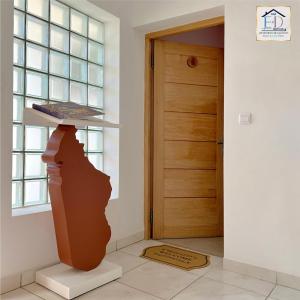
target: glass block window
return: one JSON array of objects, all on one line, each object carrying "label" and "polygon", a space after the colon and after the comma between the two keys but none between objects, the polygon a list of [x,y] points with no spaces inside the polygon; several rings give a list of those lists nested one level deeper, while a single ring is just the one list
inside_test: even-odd
[{"label": "glass block window", "polygon": [[[103,111],[103,101],[104,35],[104,24],[97,20],[65,4],[55,0],[14,0],[13,92],[13,138],[12,161],[12,208],[44,204],[49,202],[46,166],[41,160],[41,156],[46,147],[47,141],[54,129],[52,128],[22,125],[23,107],[32,107],[33,103],[41,104],[71,101]],[[99,170],[103,170],[103,132],[101,128],[93,127],[88,127],[77,131],[77,139],[85,145],[84,150],[91,163]]]}]

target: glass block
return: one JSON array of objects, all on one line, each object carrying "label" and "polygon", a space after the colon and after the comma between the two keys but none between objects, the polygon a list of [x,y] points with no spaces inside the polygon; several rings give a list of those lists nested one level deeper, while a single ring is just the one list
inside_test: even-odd
[{"label": "glass block", "polygon": [[96,87],[92,86],[89,86],[88,89],[88,105],[91,106],[99,108],[103,108],[103,89],[101,88]]},{"label": "glass block", "polygon": [[54,132],[56,128],[53,127],[49,127],[49,138],[50,138],[53,132]]},{"label": "glass block", "polygon": [[29,96],[33,96],[43,98],[48,98],[48,76],[44,74],[38,73],[36,72],[26,71],[26,94]]},{"label": "glass block", "polygon": [[21,125],[13,125],[13,150],[15,151],[19,151],[23,150],[23,126]]},{"label": "glass block", "polygon": [[16,93],[23,94],[24,90],[24,71],[23,69],[14,67],[13,74],[13,92]]},{"label": "glass block", "polygon": [[27,39],[36,42],[45,46],[48,46],[48,23],[33,17],[29,16],[27,16],[27,24],[26,28],[27,32],[26,35]]},{"label": "glass block", "polygon": [[56,26],[51,25],[50,34],[50,47],[67,53],[69,52],[69,32]]},{"label": "glass block", "polygon": [[86,61],[70,57],[70,75],[71,79],[80,81],[85,82],[87,81],[87,65]]},{"label": "glass block", "polygon": [[14,35],[19,37],[24,38],[25,28],[25,14],[19,11],[15,10],[14,11]]},{"label": "glass block", "polygon": [[47,128],[45,127],[31,126],[26,126],[25,129],[25,150],[28,151],[44,151],[46,147],[47,139]]},{"label": "glass block", "polygon": [[66,28],[68,29],[69,27],[69,8],[61,3],[57,1],[53,0],[51,0],[50,15],[50,20],[51,22]]},{"label": "glass block", "polygon": [[12,158],[12,179],[22,179],[23,175],[23,154],[21,153],[13,153]]},{"label": "glass block", "polygon": [[25,0],[14,0],[14,7],[15,7],[21,10],[25,10]]},{"label": "glass block", "polygon": [[29,180],[25,181],[25,190],[24,205],[26,206],[46,203],[47,199],[47,182],[46,178],[41,180]]},{"label": "glass block", "polygon": [[70,84],[70,101],[80,104],[85,105],[87,104],[87,88],[85,84],[83,84],[71,81]]},{"label": "glass block", "polygon": [[51,51],[50,54],[50,64],[49,69],[50,67],[50,73],[65,77],[69,77],[69,56],[55,51]]},{"label": "glass block", "polygon": [[68,101],[68,94],[69,86],[69,82],[68,80],[56,77],[50,76],[49,83],[49,98],[52,100],[64,101]]},{"label": "glass block", "polygon": [[103,68],[104,67],[89,63],[88,68],[88,83],[91,84],[97,85],[99,86],[103,86]]},{"label": "glass block", "polygon": [[23,185],[22,181],[13,181],[12,184],[12,208],[22,207],[22,198]]},{"label": "glass block", "polygon": [[95,168],[101,171],[103,170],[103,154],[97,153],[89,153],[88,156],[89,161],[93,164]]},{"label": "glass block", "polygon": [[87,36],[87,16],[76,11],[72,9],[71,10],[71,30],[85,36]]},{"label": "glass block", "polygon": [[32,104],[38,104],[40,105],[47,104],[47,101],[35,99],[30,98],[26,98],[25,105],[27,107],[32,108]]},{"label": "glass block", "polygon": [[88,152],[103,152],[103,132],[101,131],[88,131]]},{"label": "glass block", "polygon": [[16,122],[22,122],[23,116],[23,112],[24,100],[22,96],[18,96],[14,95],[13,98],[13,121]]},{"label": "glass block", "polygon": [[80,143],[84,145],[84,151],[87,151],[86,144],[87,146],[87,131],[85,130],[78,130],[76,133],[76,138]]},{"label": "glass block", "polygon": [[89,18],[89,32],[88,34],[89,38],[90,38],[99,42],[102,43],[104,42],[104,24],[91,18]]},{"label": "glass block", "polygon": [[70,52],[72,55],[85,59],[87,58],[87,39],[78,35],[71,33],[71,37],[70,46],[71,47]]},{"label": "glass block", "polygon": [[48,49],[40,46],[34,45],[36,44],[27,43],[26,46],[26,64],[28,68],[31,68],[46,72],[48,71]]},{"label": "glass block", "polygon": [[27,0],[27,12],[28,12],[41,18],[48,20],[49,10],[49,0]]},{"label": "glass block", "polygon": [[91,41],[89,41],[88,60],[95,63],[103,65],[104,63],[104,46],[98,43]]},{"label": "glass block", "polygon": [[19,39],[14,38],[14,47],[13,58],[13,62],[14,64],[24,66],[24,41]]},{"label": "glass block", "polygon": [[26,153],[25,156],[25,178],[37,178],[46,177],[46,165],[43,161],[42,163],[41,155],[43,154],[39,153]]}]

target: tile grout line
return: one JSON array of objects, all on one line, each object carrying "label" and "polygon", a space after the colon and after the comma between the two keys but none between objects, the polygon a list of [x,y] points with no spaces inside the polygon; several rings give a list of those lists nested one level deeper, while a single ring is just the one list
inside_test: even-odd
[{"label": "tile grout line", "polygon": [[277,286],[277,282],[266,298],[266,300],[270,298],[271,295]]},{"label": "tile grout line", "polygon": [[[218,281],[220,280],[213,279],[209,277],[205,277],[205,274],[203,277],[206,279],[212,280],[212,281],[225,284],[233,287],[238,288],[245,291],[250,292],[259,296],[268,297],[268,296],[261,294],[252,290],[247,289],[233,284],[227,283],[223,281]],[[273,286],[272,291],[276,286],[275,284],[274,287]]]},{"label": "tile grout line", "polygon": [[138,291],[153,297],[158,298],[156,299],[167,300],[164,298],[162,298],[156,295],[152,294],[148,292],[145,292],[145,291],[132,286],[122,282],[116,281],[120,284],[126,286]]},{"label": "tile grout line", "polygon": [[25,289],[26,288],[21,287],[21,289],[39,298],[44,300],[48,300],[47,299],[40,296],[30,291]]},{"label": "tile grout line", "polygon": [[178,295],[188,288],[194,283],[198,280],[199,280],[203,278],[205,274],[202,275],[198,277],[194,279],[196,280],[194,280],[188,285],[177,293],[170,298],[170,300],[173,299]]}]

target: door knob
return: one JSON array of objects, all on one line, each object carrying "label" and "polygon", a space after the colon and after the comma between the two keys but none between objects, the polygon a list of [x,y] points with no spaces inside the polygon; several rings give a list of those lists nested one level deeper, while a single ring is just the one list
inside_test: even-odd
[{"label": "door knob", "polygon": [[189,56],[187,60],[187,64],[189,67],[194,68],[198,66],[198,60],[196,56]]}]

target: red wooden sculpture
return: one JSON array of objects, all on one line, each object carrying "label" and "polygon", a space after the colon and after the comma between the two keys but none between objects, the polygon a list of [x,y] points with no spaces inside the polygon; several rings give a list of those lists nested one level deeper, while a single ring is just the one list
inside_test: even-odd
[{"label": "red wooden sculpture", "polygon": [[93,269],[99,265],[105,255],[106,247],[111,235],[111,231],[105,215],[105,209],[111,194],[110,177],[96,169],[88,160],[84,155],[83,144],[80,144],[76,138],[75,134],[77,130],[74,126],[66,125],[59,125],[50,138],[45,152],[42,157],[42,160],[47,163],[47,168],[50,179],[49,184],[49,188],[59,257],[62,262],[78,269],[87,271]]}]

